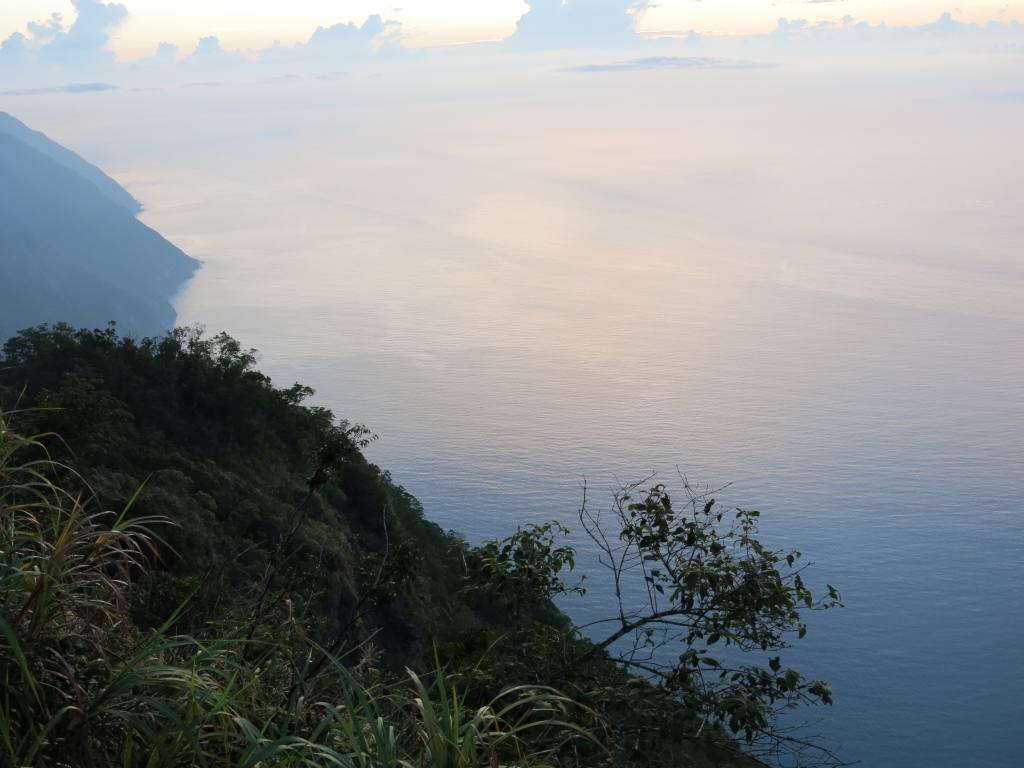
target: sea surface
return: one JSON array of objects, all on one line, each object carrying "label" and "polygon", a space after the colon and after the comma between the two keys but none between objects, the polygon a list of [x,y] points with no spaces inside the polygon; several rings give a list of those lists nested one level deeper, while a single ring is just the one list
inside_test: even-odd
[{"label": "sea surface", "polygon": [[[763,538],[813,561],[809,582],[839,587],[847,607],[810,616],[810,632],[784,661],[833,685],[835,707],[801,713],[841,757],[870,767],[1020,766],[1024,697],[1024,99],[998,96],[1019,89],[1021,65],[998,60],[828,61],[760,68],[567,73],[549,65],[466,64],[445,58],[435,65],[334,77],[222,82],[194,88],[34,98],[0,105],[108,170],[147,206],[142,219],[205,264],[176,300],[180,321],[226,331],[262,353],[261,368],[283,386],[298,380],[317,389],[315,402],[380,434],[368,454],[422,501],[429,517],[475,541],[511,534],[519,524],[556,518],[573,528],[586,480],[591,505],[607,506],[609,487],[653,474],[671,490],[682,481],[728,486],[717,501],[763,511]],[[583,622],[608,610],[608,597],[583,539],[578,539],[594,592],[563,607]]]}]

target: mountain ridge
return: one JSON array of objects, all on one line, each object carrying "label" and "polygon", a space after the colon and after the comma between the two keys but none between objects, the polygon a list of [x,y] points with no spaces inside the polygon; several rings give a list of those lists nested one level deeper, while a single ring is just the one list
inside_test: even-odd
[{"label": "mountain ridge", "polygon": [[85,178],[95,185],[100,192],[117,204],[125,208],[135,216],[143,211],[143,207],[132,195],[113,179],[106,175],[102,170],[88,162],[74,152],[55,142],[41,132],[32,129],[6,112],[0,111],[0,132],[8,134]]},{"label": "mountain ridge", "polygon": [[[0,310],[0,331],[5,337],[18,330],[43,323],[70,322],[80,326],[101,327],[114,320],[125,332],[142,335],[159,335],[174,325],[177,315],[169,300],[200,264],[134,217],[131,206],[115,200],[92,179],[5,131],[0,131],[0,281],[7,289]],[[114,181],[81,160],[115,186]],[[127,199],[135,200],[119,187]]]}]

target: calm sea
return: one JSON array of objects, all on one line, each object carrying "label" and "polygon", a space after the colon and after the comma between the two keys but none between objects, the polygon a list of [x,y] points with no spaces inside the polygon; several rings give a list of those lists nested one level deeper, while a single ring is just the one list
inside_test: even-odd
[{"label": "calm sea", "polygon": [[[144,220],[205,264],[177,301],[180,321],[226,331],[263,352],[262,368],[284,386],[298,380],[317,389],[315,401],[381,435],[369,454],[423,502],[430,518],[475,540],[508,534],[520,523],[556,518],[573,525],[585,478],[598,505],[607,487],[654,473],[672,488],[678,468],[698,483],[732,484],[718,501],[762,510],[764,539],[800,549],[815,564],[810,581],[837,585],[848,607],[818,615],[786,661],[834,686],[836,707],[807,715],[828,744],[867,766],[1008,766],[1021,764],[1024,669],[1024,232],[1024,99],[989,97],[1019,81],[1019,63],[989,62],[829,62],[747,70],[560,72],[544,65],[414,68],[367,74],[90,96],[88,100],[24,99],[20,115],[110,170],[148,205]],[[583,620],[603,611],[601,588],[565,608]]]}]

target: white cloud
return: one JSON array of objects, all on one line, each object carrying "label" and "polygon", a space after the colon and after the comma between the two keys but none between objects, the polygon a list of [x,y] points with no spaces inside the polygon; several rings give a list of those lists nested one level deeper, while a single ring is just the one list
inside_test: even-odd
[{"label": "white cloud", "polygon": [[[630,6],[626,0],[536,0],[532,9],[520,19],[500,50],[507,53],[529,51],[563,52],[555,68],[640,69],[691,68],[695,66],[737,66],[735,62],[762,65],[805,55],[852,55],[883,50],[924,51],[979,50],[1018,52],[1024,48],[1024,26],[1012,22],[965,23],[948,13],[917,26],[873,25],[846,15],[834,24],[808,17],[777,17],[767,33],[744,36],[702,34],[692,28],[684,33],[646,36],[635,32],[657,7],[644,2]],[[171,36],[154,43],[147,55],[136,62],[115,63],[111,44],[134,14],[123,4],[89,0],[73,0],[74,22],[59,14],[28,24],[25,33],[12,33],[0,46],[0,64],[7,79],[8,92],[31,93],[87,80],[136,87],[206,79],[202,71],[216,72],[215,77],[273,77],[291,73],[308,75],[351,68],[360,58],[405,51],[419,42],[416,31],[402,22],[373,13],[359,23],[350,21],[316,26],[291,47],[277,41],[257,49],[238,50],[213,31],[181,44]],[[801,12],[816,5],[852,6],[857,0],[834,3],[801,2],[776,5]]]},{"label": "white cloud", "polygon": [[984,24],[990,21],[1007,22],[1016,19],[1024,22],[1024,0],[974,0],[962,3],[951,3],[946,0],[851,0],[760,0],[705,0],[701,3],[690,0],[664,0],[650,6],[643,14],[637,29],[645,33],[697,30],[705,34],[734,35],[749,35],[764,34],[773,30],[779,17],[806,20],[809,25],[828,24],[842,26],[844,17],[873,26],[885,25],[890,27],[915,26],[931,23],[945,12],[951,12],[954,19],[962,23]]},{"label": "white cloud", "polygon": [[0,46],[0,63],[9,74],[19,73],[23,74],[44,71],[49,67],[94,68],[112,64],[116,56],[109,50],[110,32],[118,27],[128,15],[127,7],[118,3],[104,3],[99,0],[71,0],[76,20],[68,27],[61,14],[55,12],[44,22],[29,22],[26,27],[29,36],[19,32],[13,33]]},{"label": "white cloud", "polygon": [[583,47],[618,46],[636,44],[639,40],[633,29],[634,23],[633,6],[620,0],[533,0],[527,13],[518,20],[515,33],[506,40],[509,47],[519,50]]},{"label": "white cloud", "polygon": [[58,30],[39,50],[44,59],[62,64],[87,60],[113,60],[114,56],[108,47],[110,32],[123,22],[128,15],[128,9],[121,3],[104,3],[99,0],[71,0],[77,14],[75,21],[66,32]]}]

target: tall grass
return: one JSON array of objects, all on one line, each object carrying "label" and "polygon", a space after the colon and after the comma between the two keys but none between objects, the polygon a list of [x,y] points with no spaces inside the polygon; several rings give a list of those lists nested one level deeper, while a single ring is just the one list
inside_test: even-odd
[{"label": "tall grass", "polygon": [[95,497],[81,477],[49,457],[38,437],[24,437],[13,432],[10,414],[0,413],[0,734],[0,768],[28,766],[82,766],[244,768],[303,765],[354,768],[468,768],[549,763],[569,740],[586,737],[565,716],[574,704],[549,688],[510,688],[485,707],[468,708],[440,668],[425,678],[410,672],[404,682],[353,671],[310,641],[290,611],[263,617],[256,632],[242,607],[200,637],[168,635],[175,618],[156,631],[142,632],[131,623],[132,583],[154,565],[156,529],[169,521],[160,518],[132,519],[129,509],[117,514],[95,508]]}]

